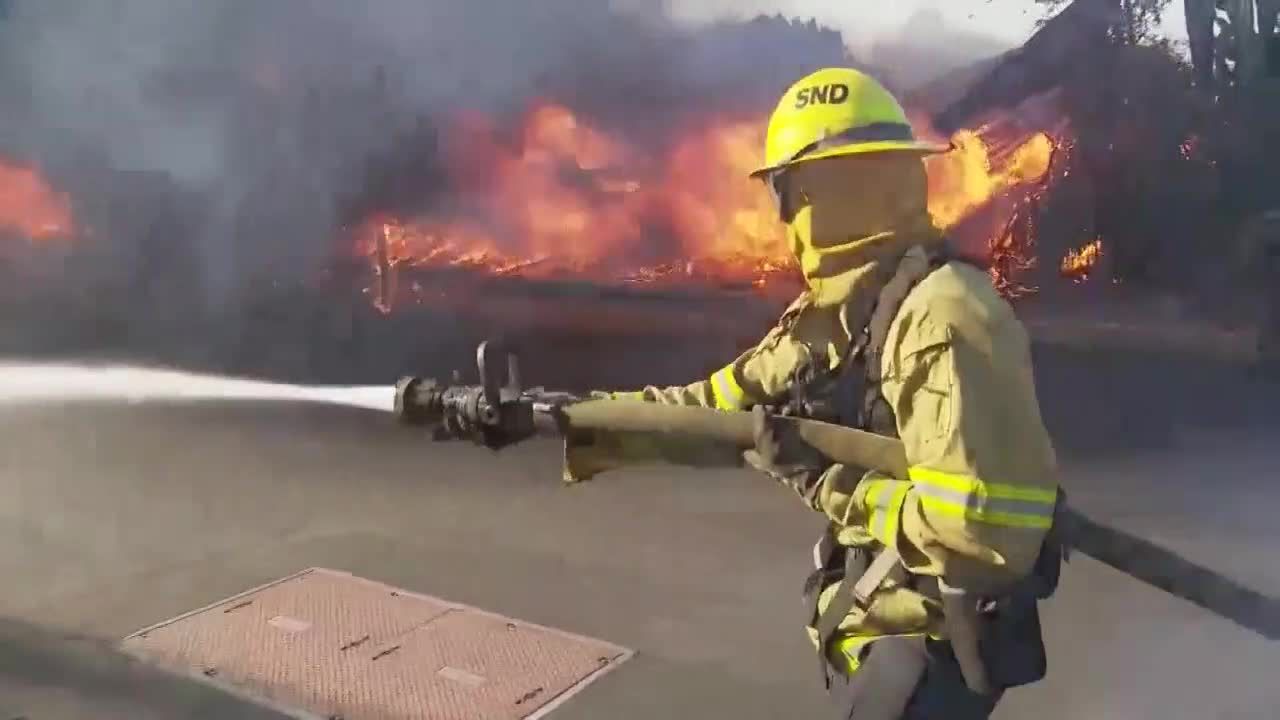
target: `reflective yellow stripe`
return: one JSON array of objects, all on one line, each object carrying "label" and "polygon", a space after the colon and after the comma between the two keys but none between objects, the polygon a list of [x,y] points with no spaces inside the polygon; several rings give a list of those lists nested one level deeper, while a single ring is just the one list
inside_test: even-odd
[{"label": "reflective yellow stripe", "polygon": [[1051,526],[1057,497],[1057,490],[1034,487],[1025,487],[985,482],[975,477],[946,473],[922,467],[912,467],[908,472],[924,508],[933,512],[954,517],[960,517],[988,524],[1008,527],[1046,529]]},{"label": "reflective yellow stripe", "polygon": [[910,486],[905,483],[900,483],[889,503],[889,508],[885,510],[886,520],[882,538],[878,538],[884,544],[891,547],[895,546],[898,533],[901,510]]},{"label": "reflective yellow stripe", "polygon": [[973,510],[948,502],[925,496],[921,496],[921,503],[924,508],[933,512],[954,517],[960,517],[989,525],[1015,528],[1048,530],[1052,525],[1052,517],[1046,517],[994,511],[983,511]]},{"label": "reflective yellow stripe", "polygon": [[612,398],[620,400],[631,400],[642,401],[646,399],[644,391],[628,391],[626,392],[618,392],[612,393]]},{"label": "reflective yellow stripe", "polygon": [[[887,545],[893,543],[898,533],[900,511],[910,486],[908,483],[889,479],[870,480],[864,498],[864,507],[868,517],[868,529],[874,538]],[[892,488],[891,492],[885,493],[886,489]]]},{"label": "reflective yellow stripe", "polygon": [[909,469],[909,478],[919,485],[926,485],[993,498],[1039,502],[1051,504],[1055,503],[1057,498],[1057,490],[1034,487],[1026,487],[986,482],[971,476],[947,473],[918,466]]},{"label": "reflective yellow stripe", "polygon": [[888,637],[900,637],[907,638],[918,637],[923,633],[906,633],[898,635],[866,636],[850,635],[840,638],[833,644],[839,656],[847,662],[846,673],[851,674],[860,668],[864,648],[878,640]]},{"label": "reflective yellow stripe", "polygon": [[725,410],[737,410],[743,407],[742,402],[745,394],[734,376],[734,368],[732,364],[714,373],[710,380],[716,409]]},{"label": "reflective yellow stripe", "polygon": [[837,651],[847,663],[845,670],[847,674],[851,674],[859,669],[861,663],[862,651],[865,647],[878,638],[861,636],[848,636],[838,640],[835,644]]},{"label": "reflective yellow stripe", "polygon": [[885,485],[887,481],[881,480],[870,481],[864,499],[864,505],[867,509],[869,515],[874,512],[874,509],[878,507],[878,497]]}]

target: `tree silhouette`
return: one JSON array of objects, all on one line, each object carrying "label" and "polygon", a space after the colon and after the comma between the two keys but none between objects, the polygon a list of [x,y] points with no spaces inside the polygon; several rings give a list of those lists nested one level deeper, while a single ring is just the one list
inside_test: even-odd
[{"label": "tree silhouette", "polygon": [[1114,6],[1116,13],[1116,19],[1111,33],[1115,39],[1125,44],[1132,45],[1158,43],[1161,39],[1158,24],[1173,0],[1034,0],[1035,4],[1045,7],[1046,18],[1075,1],[1100,3]]}]

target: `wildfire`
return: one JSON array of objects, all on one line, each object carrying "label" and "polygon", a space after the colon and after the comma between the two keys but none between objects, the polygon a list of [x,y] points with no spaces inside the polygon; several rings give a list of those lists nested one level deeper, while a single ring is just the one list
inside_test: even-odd
[{"label": "wildfire", "polygon": [[1078,283],[1087,280],[1092,271],[1103,254],[1103,244],[1101,239],[1095,239],[1080,248],[1073,250],[1069,250],[1060,263],[1060,271],[1063,276],[1069,278]]},{"label": "wildfire", "polygon": [[43,239],[70,235],[74,230],[69,201],[66,197],[54,191],[43,177],[33,168],[8,164],[0,160],[0,234],[8,230],[33,239]]},{"label": "wildfire", "polygon": [[[689,130],[662,152],[645,152],[621,136],[595,129],[562,105],[542,104],[530,109],[515,133],[505,133],[485,116],[460,116],[451,132],[447,160],[452,194],[439,204],[448,210],[413,219],[373,216],[356,229],[356,251],[375,260],[379,277],[376,302],[386,311],[397,294],[393,276],[397,268],[459,268],[538,278],[569,276],[624,283],[699,282],[761,287],[793,270],[793,261],[773,203],[762,186],[747,176],[759,160],[766,123],[760,118],[715,118]],[[1055,142],[1044,133],[1005,138],[991,126],[956,134],[953,151],[929,161],[930,213],[944,230],[1020,185],[1038,181],[1047,172]]]},{"label": "wildfire", "polygon": [[961,130],[952,137],[953,151],[929,160],[930,213],[940,228],[949,228],[962,220],[975,210],[1018,186],[1039,181],[1048,172],[1055,144],[1047,133],[1036,133],[1025,139],[1000,140],[988,126],[977,130]]}]

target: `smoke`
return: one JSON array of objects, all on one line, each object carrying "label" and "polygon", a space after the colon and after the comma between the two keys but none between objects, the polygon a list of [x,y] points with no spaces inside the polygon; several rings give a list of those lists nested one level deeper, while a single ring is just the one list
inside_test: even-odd
[{"label": "smoke", "polygon": [[[343,229],[374,211],[427,211],[445,199],[438,127],[459,110],[476,110],[499,118],[516,114],[537,97],[562,101],[606,128],[625,126],[631,136],[660,142],[692,115],[712,109],[765,112],[788,82],[818,66],[861,62],[849,56],[845,36],[812,23],[773,18],[691,25],[671,19],[668,4],[654,0],[546,0],[523,4],[504,0],[378,0],[356,4],[345,0],[80,0],[57,3],[9,0],[0,21],[0,158],[35,164],[70,198],[89,239],[61,256],[0,264],[5,293],[0,308],[10,332],[0,351],[106,352],[169,361],[178,347],[185,361],[198,347],[229,354],[263,351],[273,333],[261,327],[274,312],[277,324],[294,330],[310,311],[264,310],[288,295],[312,291],[347,248]],[[327,290],[332,305],[368,303]]]},{"label": "smoke", "polygon": [[[0,43],[6,57],[5,107],[25,106],[25,113],[3,121],[6,150],[61,170],[77,199],[95,190],[76,186],[94,163],[112,170],[158,172],[178,187],[202,196],[196,248],[212,304],[225,304],[263,276],[281,279],[314,271],[314,263],[329,256],[332,230],[343,223],[344,202],[360,194],[368,161],[391,152],[409,124],[430,110],[464,103],[489,111],[520,102],[581,47],[581,35],[607,18],[590,3],[571,1],[540,3],[537,13],[495,2],[457,3],[386,0],[370,5],[327,0],[200,2],[196,0],[114,0],[110,2],[16,3],[9,14]],[[580,16],[581,27],[564,21]]]},{"label": "smoke", "polygon": [[953,0],[919,0],[882,5],[871,12],[855,3],[831,3],[820,0],[666,0],[664,5],[671,16],[687,23],[701,24],[748,18],[761,14],[779,14],[785,17],[814,18],[821,24],[843,34],[845,42],[862,61],[872,67],[880,79],[901,92],[907,92],[951,72],[1004,53],[1030,34],[1034,12],[1032,3],[1003,2],[994,6],[990,2],[957,2]]},{"label": "smoke", "polygon": [[1011,48],[1010,43],[991,35],[959,29],[948,24],[937,7],[922,7],[912,14],[896,32],[872,39],[866,52],[868,61],[883,70],[886,81],[905,91],[914,90],[952,72],[997,56]]}]

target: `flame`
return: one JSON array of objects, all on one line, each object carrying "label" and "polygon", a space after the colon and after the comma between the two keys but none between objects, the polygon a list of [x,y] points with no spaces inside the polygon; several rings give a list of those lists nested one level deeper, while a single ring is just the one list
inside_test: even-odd
[{"label": "flame", "polygon": [[1039,288],[1022,283],[1020,277],[1037,266],[1037,259],[1034,246],[1040,194],[1034,191],[1017,202],[1002,227],[987,240],[986,250],[989,261],[988,271],[993,285],[1003,297],[1014,299],[1036,293]]},{"label": "flame", "polygon": [[486,118],[463,117],[454,134],[456,142],[447,161],[457,194],[449,199],[452,212],[447,216],[410,223],[380,216],[368,219],[356,232],[364,252],[374,251],[384,234],[388,263],[395,264],[490,267],[499,272],[506,267],[548,262],[547,268],[582,273],[607,262],[615,249],[639,242],[641,234],[642,185],[633,178],[616,176],[613,169],[628,166],[633,160],[626,148],[611,138],[578,122],[573,114],[558,106],[541,106],[530,112],[517,143],[508,142]]},{"label": "flame", "polygon": [[929,209],[937,225],[944,229],[952,227],[989,202],[1018,186],[1038,181],[1048,173],[1055,146],[1053,139],[1045,132],[1034,133],[1029,138],[1003,141],[996,139],[991,125],[975,130],[960,130],[952,138],[952,151],[929,160]]},{"label": "flame", "polygon": [[792,263],[784,231],[774,203],[760,183],[748,176],[758,163],[760,150],[763,145],[762,125],[752,120],[709,126],[687,138],[676,147],[667,163],[666,187],[669,192],[665,202],[682,245],[684,256],[705,263],[715,263],[728,270],[760,275],[786,270]]},{"label": "flame", "polygon": [[[419,219],[373,215],[355,229],[355,251],[373,259],[378,280],[375,303],[386,312],[398,293],[392,278],[397,268],[464,269],[498,275],[517,275],[534,278],[585,277],[599,281],[639,284],[690,282],[763,288],[784,277],[795,278],[794,262],[773,202],[762,185],[748,176],[760,158],[766,123],[760,118],[712,117],[686,131],[663,151],[644,150],[624,137],[595,128],[564,106],[541,102],[528,110],[515,132],[505,131],[485,115],[460,115],[450,133],[446,161],[452,191],[437,206],[446,209]],[[952,151],[929,160],[930,211],[937,225],[947,230],[1016,187],[1041,179],[1046,173],[1056,144],[1047,133],[1007,134],[989,126],[955,134]]]},{"label": "flame", "polygon": [[49,184],[34,168],[0,162],[0,232],[13,231],[32,239],[42,239],[67,236],[75,232],[68,197],[54,191]]},{"label": "flame", "polygon": [[1068,251],[1061,261],[1060,266],[1060,271],[1063,276],[1069,278],[1078,283],[1087,280],[1103,254],[1103,243],[1101,239],[1095,239],[1080,248]]}]

